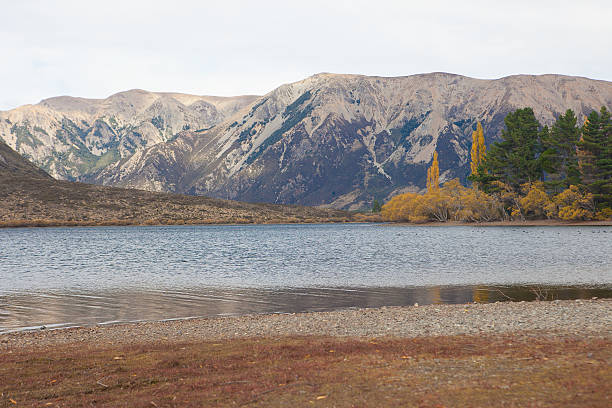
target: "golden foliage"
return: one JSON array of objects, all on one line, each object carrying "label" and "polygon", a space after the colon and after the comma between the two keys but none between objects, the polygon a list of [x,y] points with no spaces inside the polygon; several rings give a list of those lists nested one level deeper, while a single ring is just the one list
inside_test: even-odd
[{"label": "golden foliage", "polygon": [[427,192],[431,192],[435,191],[439,189],[439,169],[438,156],[437,151],[434,151],[432,165],[428,168],[427,173]]},{"label": "golden foliage", "polygon": [[[612,209],[606,208],[596,213],[592,193],[581,191],[578,187],[573,185],[553,198],[546,192],[544,183],[540,181],[522,184],[519,191],[500,181],[493,181],[496,192],[491,195],[477,189],[463,187],[457,178],[445,183],[441,189],[439,183],[439,170],[438,153],[434,152],[432,163],[427,172],[427,190],[426,194],[406,193],[394,197],[382,207],[381,215],[384,221],[406,221],[414,223],[421,223],[433,221],[445,222],[450,220],[468,222],[485,222],[506,219],[526,219],[559,218],[566,221],[597,219],[603,220],[612,219]],[[486,150],[482,126],[478,122],[477,129],[472,133],[471,165],[472,175],[477,172],[486,155]]]},{"label": "golden foliage", "polygon": [[473,130],[472,137],[471,158],[470,164],[471,174],[473,175],[477,173],[478,159],[478,145],[477,132]]},{"label": "golden foliage", "polygon": [[387,221],[406,221],[416,223],[432,221],[444,222],[448,220],[473,222],[498,220],[502,218],[502,207],[499,201],[481,191],[467,188],[461,185],[457,178],[444,184],[442,188],[431,190],[422,195],[411,193],[402,194],[394,197],[382,207],[382,218]]},{"label": "golden foliage", "polygon": [[612,220],[612,209],[606,207],[596,213],[594,218],[601,221]]},{"label": "golden foliage", "polygon": [[485,143],[484,132],[482,126],[480,122],[477,123],[478,141],[478,151],[479,155],[478,157],[479,163],[478,162],[479,166],[484,160],[486,156],[486,147]]},{"label": "golden foliage", "polygon": [[570,187],[557,195],[554,199],[555,204],[558,206],[558,217],[563,220],[570,221],[594,219],[595,208],[593,196],[590,192],[582,192],[576,185],[571,185]]},{"label": "golden foliage", "polygon": [[473,175],[477,174],[478,166],[483,163],[486,156],[486,149],[484,136],[484,132],[482,126],[480,122],[477,123],[477,128],[472,134],[471,163],[470,161],[471,174]]},{"label": "golden foliage", "polygon": [[567,221],[589,220],[596,219],[603,220],[612,219],[612,209],[605,208],[596,213],[592,194],[573,185],[552,198],[546,193],[543,182],[526,183],[521,186],[521,191],[517,192],[504,183],[496,182],[499,192],[495,195],[489,195],[480,190],[463,187],[457,179],[453,179],[437,189],[431,190],[424,194],[408,193],[395,196],[382,207],[381,215],[384,221],[405,221],[415,223],[456,221],[465,222],[486,222],[506,219],[509,215],[511,219],[529,219],[556,218]]},{"label": "golden foliage", "polygon": [[430,220],[422,213],[423,205],[422,195],[414,193],[405,193],[394,197],[382,207],[381,214],[384,220],[389,221],[408,221],[418,223]]},{"label": "golden foliage", "polygon": [[541,182],[535,182],[531,183],[524,183],[521,187],[524,196],[518,200],[522,215],[532,218],[552,218],[556,213],[556,205],[549,197],[544,188],[544,184]]}]

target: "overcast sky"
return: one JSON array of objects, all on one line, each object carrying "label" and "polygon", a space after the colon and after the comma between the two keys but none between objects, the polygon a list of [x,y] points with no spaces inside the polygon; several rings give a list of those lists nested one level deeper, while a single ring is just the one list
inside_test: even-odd
[{"label": "overcast sky", "polygon": [[495,78],[518,73],[559,73],[612,81],[612,2],[599,0],[565,1],[468,1],[309,0],[195,1],[165,0],[44,1],[3,1],[0,28],[0,111],[53,96],[66,95],[101,98],[123,90],[139,88],[155,91],[170,91],[214,95],[263,94],[284,83],[296,81],[319,72],[352,73],[393,76],[439,71],[451,72],[479,78]]}]

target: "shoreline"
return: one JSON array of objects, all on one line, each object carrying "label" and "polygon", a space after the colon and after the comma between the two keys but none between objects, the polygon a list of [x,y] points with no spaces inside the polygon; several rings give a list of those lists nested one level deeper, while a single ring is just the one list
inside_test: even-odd
[{"label": "shoreline", "polygon": [[110,324],[45,330],[15,331],[0,334],[0,350],[47,347],[75,343],[102,343],[125,344],[178,343],[188,341],[205,341],[294,336],[319,336],[363,338],[374,337],[392,337],[403,338],[510,333],[537,331],[580,334],[593,333],[612,338],[612,299],[607,299],[577,300],[451,304],[437,304],[421,306],[400,306],[373,308],[357,308],[329,311],[282,314],[256,314],[237,316],[202,318]]},{"label": "shoreline", "polygon": [[322,224],[326,225],[335,224],[378,224],[385,226],[444,227],[586,227],[591,226],[612,227],[612,221],[584,221],[572,222],[557,220],[498,221],[484,222],[461,222],[457,221],[417,223],[403,222],[394,222],[374,220],[332,220],[327,221],[321,220],[310,222],[292,222],[284,220],[261,222],[228,223],[223,221],[215,222],[208,221],[196,222],[159,222],[155,220],[124,221],[114,220],[101,222],[50,220],[30,220],[0,221],[0,229],[19,228],[42,228],[65,227],[79,227],[146,226],[158,227],[163,226],[243,226],[266,225],[313,225]]},{"label": "shoreline", "polygon": [[331,224],[353,224],[368,223],[370,222],[354,221],[334,220],[324,221],[320,220],[311,222],[292,222],[284,220],[265,222],[246,222],[242,223],[212,222],[185,222],[161,223],[149,221],[127,222],[120,221],[116,222],[111,221],[107,222],[94,223],[85,221],[81,222],[77,221],[59,221],[53,220],[45,221],[35,220],[37,221],[20,222],[4,221],[0,222],[0,229],[17,228],[42,228],[65,227],[112,227],[117,226],[136,227],[149,226],[153,227],[174,226],[238,226],[261,225],[313,225],[322,224],[326,225]]},{"label": "shoreline", "polygon": [[385,225],[394,226],[411,226],[428,227],[451,226],[493,227],[540,227],[544,226],[549,227],[567,227],[594,226],[607,227],[612,226],[612,220],[596,221],[577,221],[573,222],[560,220],[528,220],[524,221],[517,220],[513,221],[502,221],[480,222],[471,222],[473,223],[456,221],[420,223],[398,222],[384,222]]}]

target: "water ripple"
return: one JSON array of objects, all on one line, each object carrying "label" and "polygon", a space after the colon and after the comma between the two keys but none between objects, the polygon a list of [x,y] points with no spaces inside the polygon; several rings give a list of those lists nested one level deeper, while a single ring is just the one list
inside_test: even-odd
[{"label": "water ripple", "polygon": [[[334,308],[432,302],[461,302],[474,300],[476,285],[591,285],[609,287],[612,282],[612,228],[606,227],[394,227],[365,225],[197,226],[0,229],[0,331],[10,328],[122,321],[179,318],[191,316],[318,310]],[[430,288],[448,288],[454,285],[465,289],[440,289],[436,292]]]}]

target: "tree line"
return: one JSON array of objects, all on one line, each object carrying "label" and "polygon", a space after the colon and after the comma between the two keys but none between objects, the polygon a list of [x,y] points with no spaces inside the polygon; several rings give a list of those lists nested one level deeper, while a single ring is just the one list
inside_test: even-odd
[{"label": "tree line", "polygon": [[470,153],[470,187],[464,187],[457,178],[440,186],[438,156],[436,151],[427,173],[427,192],[423,194],[408,193],[395,196],[382,207],[382,217],[387,220],[419,222],[456,220],[471,222],[522,219],[559,219],[571,221],[601,219],[612,219],[612,119],[609,111],[603,106],[599,111],[592,111],[581,127],[572,109],[560,115],[551,127],[541,125],[535,116],[532,108],[523,108],[510,113],[504,119],[505,127],[502,131],[500,141],[493,143],[487,151],[483,129],[479,121],[472,135],[472,147]]}]

